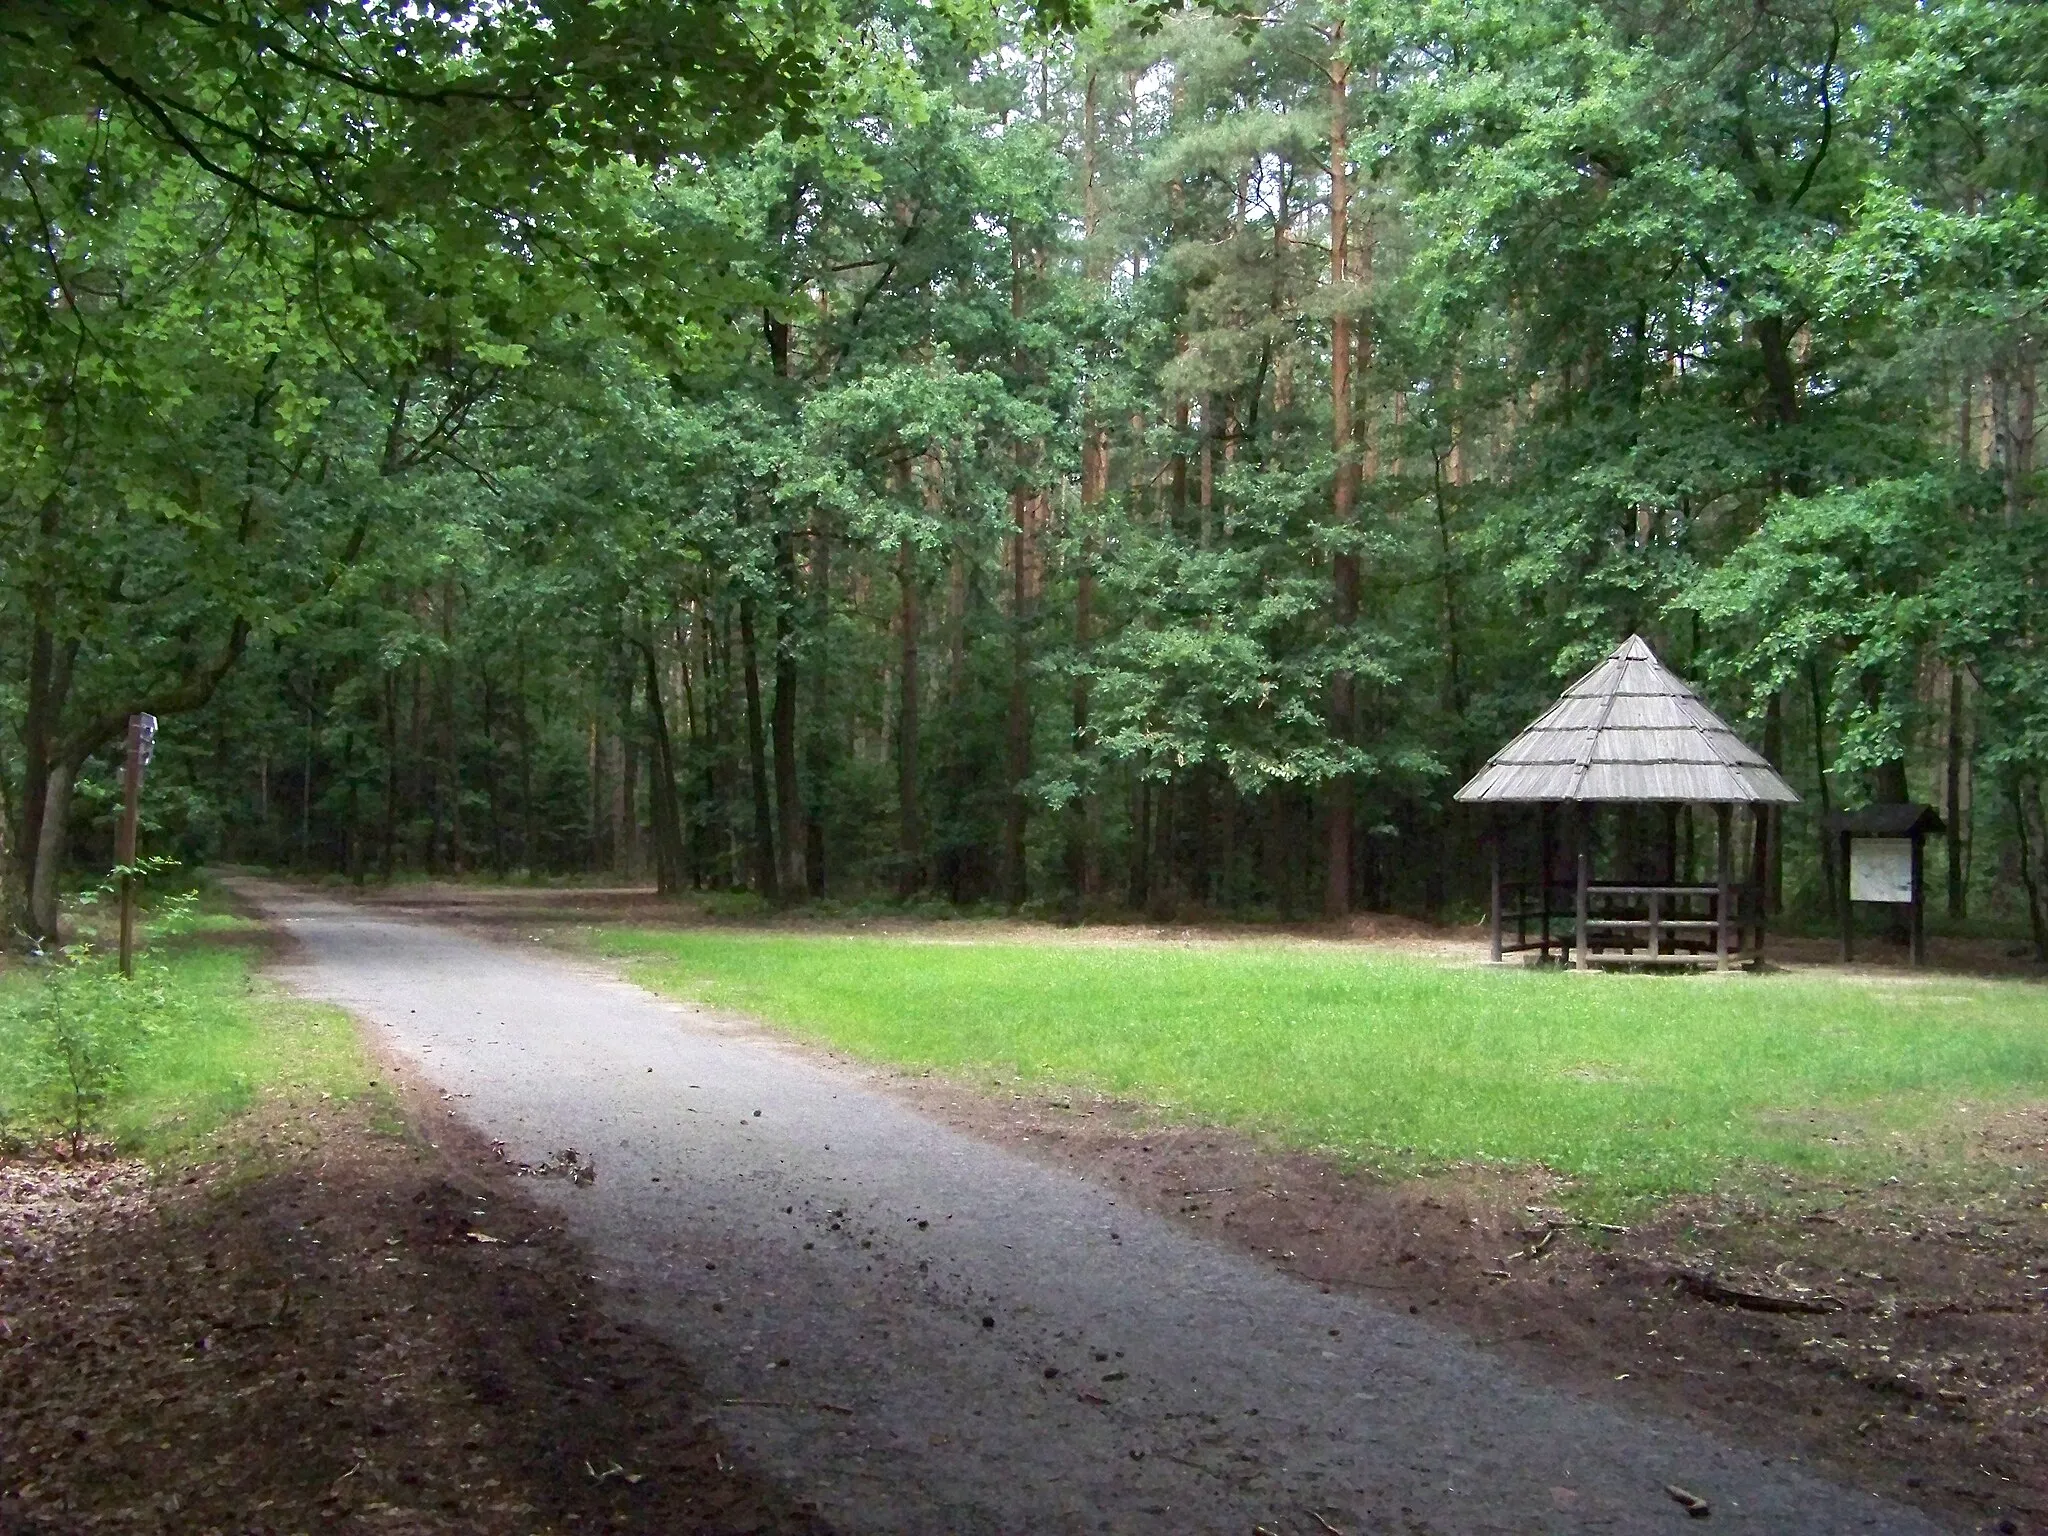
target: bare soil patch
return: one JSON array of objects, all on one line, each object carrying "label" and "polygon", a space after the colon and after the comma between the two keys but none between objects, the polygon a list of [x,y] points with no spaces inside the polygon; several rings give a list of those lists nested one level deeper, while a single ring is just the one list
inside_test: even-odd
[{"label": "bare soil patch", "polygon": [[541,887],[478,885],[445,882],[327,891],[389,914],[455,924],[480,935],[514,940],[560,937],[550,930],[592,925],[888,935],[943,942],[1010,942],[1106,946],[1158,943],[1197,944],[1256,940],[1327,944],[1367,942],[1382,948],[1477,964],[1486,958],[1486,932],[1477,926],[1434,925],[1392,914],[1360,914],[1341,922],[1245,922],[1200,915],[1173,921],[1118,919],[1059,924],[1020,918],[973,915],[947,919],[882,911],[850,915],[796,908],[782,915],[729,917],[691,896],[663,897],[644,887]]},{"label": "bare soil patch", "polygon": [[1685,1198],[1620,1231],[1578,1223],[1559,1205],[1560,1187],[1542,1174],[1468,1168],[1395,1183],[1224,1130],[1163,1124],[1142,1108],[1106,1100],[1025,1098],[929,1077],[884,1078],[938,1119],[1108,1184],[1183,1225],[1324,1287],[1352,1289],[1442,1320],[1519,1359],[1537,1375],[1714,1425],[1732,1438],[1828,1468],[1844,1480],[1984,1532],[2048,1532],[2048,1105],[1994,1116],[1976,1130],[1960,1184],[1953,1165],[1875,1187],[1779,1188],[1767,1196]]},{"label": "bare soil patch", "polygon": [[[974,916],[946,919],[878,912],[839,916],[798,907],[782,915],[731,917],[690,896],[663,897],[644,886],[545,887],[453,882],[418,882],[325,891],[395,914],[457,924],[484,936],[546,940],[551,929],[595,925],[809,932],[890,934],[937,941],[1058,943],[1086,945],[1165,943],[1192,944],[1282,940],[1314,945],[1370,945],[1373,949],[1460,964],[1488,964],[1486,931],[1481,924],[1430,923],[1397,914],[1359,913],[1340,921],[1246,922],[1195,911],[1170,921],[1123,917],[1071,925],[1016,918]],[[2026,945],[2002,939],[1937,936],[1929,941],[1929,966],[1914,971],[1904,944],[1869,935],[1860,937],[1855,965],[1840,964],[1838,939],[1773,933],[1766,947],[1771,969],[1820,970],[1892,980],[1919,980],[1941,975],[2040,977],[2047,973]]]},{"label": "bare soil patch", "polygon": [[477,1148],[436,1147],[372,1124],[373,1107],[275,1102],[233,1132],[241,1158],[163,1182],[135,1163],[0,1163],[0,1533],[403,1531],[409,1533],[822,1532],[822,1523],[764,1480],[712,1429],[696,1382],[666,1345],[605,1315],[580,1253]]}]

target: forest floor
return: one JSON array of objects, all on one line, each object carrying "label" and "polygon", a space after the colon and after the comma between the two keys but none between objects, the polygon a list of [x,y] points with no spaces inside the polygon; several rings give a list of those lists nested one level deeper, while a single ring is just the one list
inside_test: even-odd
[{"label": "forest floor", "polygon": [[[1284,940],[1312,946],[1370,944],[1374,949],[1476,965],[1487,963],[1487,937],[1483,924],[1437,924],[1390,913],[1360,913],[1341,921],[1248,921],[1204,916],[1172,919],[1110,915],[1075,924],[979,914],[902,914],[887,904],[842,909],[802,907],[777,915],[755,900],[664,898],[643,886],[517,884],[494,881],[413,880],[353,887],[327,882],[322,891],[391,912],[459,923],[503,937],[527,938],[580,925],[887,934],[937,941],[1047,943],[1087,946]],[[1841,965],[1837,936],[1775,932],[1767,938],[1767,960],[1775,969],[1872,976],[1911,975],[1904,944],[1871,932],[1859,937],[1856,963]],[[1929,940],[1927,974],[2048,979],[2048,970],[2017,937],[1935,934]]]},{"label": "forest floor", "polygon": [[1780,1186],[1765,1195],[1680,1197],[1614,1231],[1574,1217],[1553,1178],[1478,1168],[1394,1181],[1365,1178],[1341,1163],[1219,1128],[1169,1124],[1145,1106],[1103,1099],[962,1093],[959,1083],[901,1074],[893,1088],[948,1123],[1116,1187],[1178,1224],[1303,1278],[1438,1316],[1525,1365],[1538,1379],[1571,1384],[1615,1402],[1698,1416],[1746,1444],[1795,1453],[1855,1485],[1928,1508],[1968,1530],[2048,1532],[2048,1104],[1994,1116],[1978,1127],[1977,1180],[1961,1184],[1941,1165],[1869,1188]]},{"label": "forest floor", "polygon": [[[1669,1199],[1603,1228],[1572,1208],[1563,1179],[1476,1165],[1394,1180],[1263,1137],[1170,1119],[1141,1103],[889,1069],[876,1078],[927,1115],[1130,1194],[1175,1223],[1307,1280],[1430,1312],[1539,1373],[1619,1402],[1697,1415],[1749,1444],[1797,1451],[1861,1486],[1918,1504],[1972,1530],[2048,1530],[2048,1103],[2010,1102],[1929,1128],[1924,1144],[1893,1142],[1889,1173],[1859,1180],[1786,1175],[1728,1190]],[[675,911],[638,892],[517,892],[449,887],[395,891],[375,904],[505,937],[591,946],[587,924],[678,925]],[[1271,929],[1052,929],[1023,923],[920,923],[851,918],[811,926],[828,931],[1086,944],[1274,938]],[[1484,958],[1480,936],[1378,918],[1355,925],[1370,943],[1458,965]],[[2026,973],[2007,945],[1938,945],[1953,973]],[[1824,975],[1829,946],[1794,940],[1790,963]],[[1877,961],[1836,975],[1907,979],[1882,951]],[[1305,942],[1329,940],[1328,930],[1302,929]]]},{"label": "forest floor", "polygon": [[[147,1162],[102,1150],[74,1160],[20,1150],[0,1159],[0,1536],[72,1536],[72,1532],[257,1533],[333,1530],[509,1536],[615,1529],[782,1533],[822,1531],[822,1524],[745,1466],[711,1424],[699,1386],[671,1347],[595,1306],[588,1258],[485,1148],[448,1129],[436,1095],[393,1063],[358,1063],[383,1083],[371,1093],[307,1091],[305,1061],[281,1049],[251,1105],[172,1155]],[[266,1032],[289,1040],[295,1023],[265,1018],[261,987],[250,1004]]]}]

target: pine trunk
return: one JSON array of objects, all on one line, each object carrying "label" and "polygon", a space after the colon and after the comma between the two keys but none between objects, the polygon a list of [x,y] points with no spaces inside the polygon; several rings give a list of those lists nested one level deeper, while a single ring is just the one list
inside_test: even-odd
[{"label": "pine trunk", "polygon": [[915,541],[906,536],[900,540],[897,554],[900,644],[900,698],[898,716],[899,893],[906,898],[921,889],[924,882],[924,851],[919,799],[919,640],[920,618]]},{"label": "pine trunk", "polygon": [[1945,764],[1946,860],[1946,902],[1948,918],[1960,921],[1967,916],[1967,890],[1964,855],[1969,833],[1969,813],[1964,801],[1964,784],[1968,755],[1966,741],[1964,671],[1958,666],[1949,670]]},{"label": "pine trunk", "polygon": [[749,776],[752,810],[752,871],[754,888],[771,902],[780,898],[776,872],[776,855],[755,626],[754,604],[751,595],[741,598],[739,613]]},{"label": "pine trunk", "polygon": [[684,860],[675,777],[672,740],[660,686],[656,655],[651,645],[642,644],[651,735],[649,797],[654,843],[656,885],[659,894],[674,894],[681,889]]},{"label": "pine trunk", "polygon": [[[1332,516],[1339,540],[1346,538],[1355,518],[1355,470],[1352,447],[1353,410],[1351,376],[1353,342],[1349,295],[1344,290],[1349,281],[1348,63],[1343,54],[1343,30],[1340,22],[1334,36],[1330,80],[1330,237],[1330,282],[1336,295],[1331,336],[1331,407],[1334,486]],[[1326,878],[1322,910],[1326,918],[1340,919],[1350,911],[1354,788],[1349,773],[1333,775],[1325,785]],[[1353,548],[1340,544],[1332,560],[1332,627],[1334,644],[1346,645],[1357,621],[1359,562]],[[1349,667],[1341,662],[1330,675],[1328,729],[1340,747],[1349,747],[1355,681]]]},{"label": "pine trunk", "polygon": [[777,891],[783,901],[795,900],[805,889],[803,811],[800,803],[797,757],[798,696],[799,680],[793,619],[798,599],[792,536],[785,532],[777,535],[775,550],[779,594],[776,618],[775,685],[772,715],[772,738],[777,844]]}]

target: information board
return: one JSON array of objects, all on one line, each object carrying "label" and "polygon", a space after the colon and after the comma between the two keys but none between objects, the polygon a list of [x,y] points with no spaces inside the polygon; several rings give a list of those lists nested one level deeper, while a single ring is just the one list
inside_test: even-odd
[{"label": "information board", "polygon": [[1905,904],[1912,902],[1912,840],[1908,838],[1859,838],[1851,840],[1850,863],[1850,896],[1853,901]]}]

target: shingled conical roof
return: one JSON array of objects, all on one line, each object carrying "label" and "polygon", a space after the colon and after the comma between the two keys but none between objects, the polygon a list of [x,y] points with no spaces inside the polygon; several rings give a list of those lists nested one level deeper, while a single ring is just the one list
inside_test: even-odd
[{"label": "shingled conical roof", "polygon": [[1697,698],[1688,685],[1662,665],[1640,636],[1631,636],[1598,666],[1567,689],[1561,699],[1508,744],[1455,797],[1466,803],[1607,802],[1797,803],[1798,796],[1770,766]]}]

